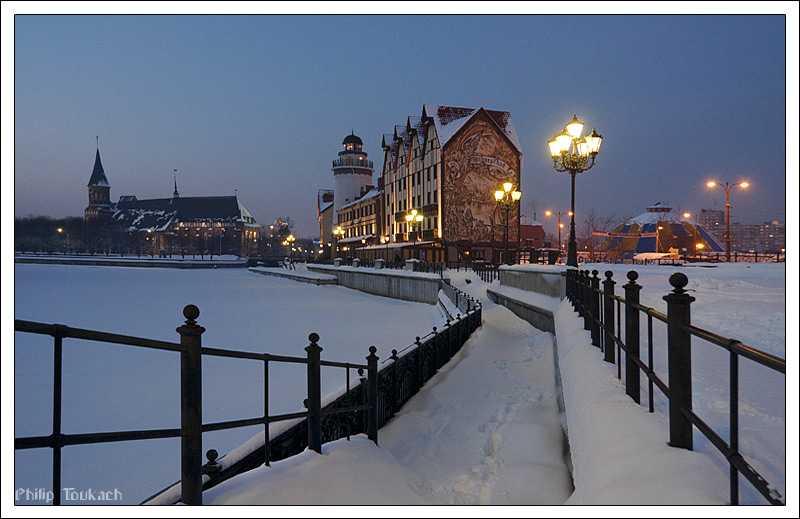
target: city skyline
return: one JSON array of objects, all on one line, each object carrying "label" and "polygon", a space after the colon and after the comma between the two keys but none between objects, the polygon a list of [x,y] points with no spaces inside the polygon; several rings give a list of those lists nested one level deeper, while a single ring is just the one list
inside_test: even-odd
[{"label": "city skyline", "polygon": [[289,216],[301,238],[317,236],[316,191],[334,188],[330,165],[351,131],[360,137],[377,171],[383,161],[380,138],[428,103],[509,111],[522,144],[522,214],[539,219],[550,233],[556,228],[544,215],[545,210],[563,210],[569,206],[569,177],[553,170],[546,143],[574,114],[605,138],[595,167],[576,180],[576,221],[591,210],[622,220],[659,201],[679,211],[725,208],[724,190],[706,188],[706,181],[750,181],[748,191],[731,193],[732,220],[747,224],[786,219],[786,196],[797,197],[796,188],[786,190],[786,114],[796,112],[796,70],[787,70],[787,31],[785,16],[547,16],[543,15],[409,16],[17,16],[14,20],[14,215],[81,216],[88,202],[86,188],[94,158],[96,136],[114,202],[123,194],[152,199],[171,197],[175,168],[180,196],[238,195],[261,225]]}]

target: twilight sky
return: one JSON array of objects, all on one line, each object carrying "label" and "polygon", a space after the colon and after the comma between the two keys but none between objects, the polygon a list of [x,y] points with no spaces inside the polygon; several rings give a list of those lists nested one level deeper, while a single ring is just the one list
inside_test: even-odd
[{"label": "twilight sky", "polygon": [[[40,16],[18,15],[13,19],[13,123],[14,215],[82,216],[88,202],[87,185],[93,166],[96,136],[114,202],[123,194],[146,198],[171,197],[175,168],[181,196],[238,195],[260,224],[289,216],[299,237],[318,236],[316,197],[318,189],[334,187],[331,164],[352,129],[379,170],[382,163],[381,136],[411,115],[420,116],[424,103],[510,111],[523,148],[522,212],[556,228],[544,210],[569,210],[569,176],[553,169],[546,143],[574,114],[605,137],[595,167],[576,178],[577,220],[590,209],[623,220],[660,201],[677,210],[724,209],[724,190],[704,187],[708,180],[752,182],[750,189],[731,191],[732,222],[786,221],[786,115],[797,115],[797,69],[792,65],[787,83],[787,17],[782,15],[608,16],[519,15],[377,16]],[[789,32],[790,63],[797,62],[797,33]],[[9,111],[4,97],[4,149],[8,149]],[[797,186],[795,179],[790,187],[790,204],[796,206]],[[797,151],[796,131],[789,138],[790,149]],[[4,86],[10,68],[4,51]],[[796,29],[795,15],[789,18],[790,31]]]}]

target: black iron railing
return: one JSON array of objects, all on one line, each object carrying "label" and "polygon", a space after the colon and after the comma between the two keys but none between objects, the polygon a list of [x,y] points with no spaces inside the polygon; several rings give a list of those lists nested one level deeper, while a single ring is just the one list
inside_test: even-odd
[{"label": "black iron railing", "polygon": [[[366,365],[321,360],[318,334],[310,334],[306,358],[203,347],[200,339],[205,329],[197,324],[199,309],[191,304],[184,309],[185,324],[179,327],[180,344],[69,327],[62,325],[15,320],[15,331],[53,336],[54,342],[53,431],[49,436],[15,438],[15,449],[52,448],[53,505],[61,504],[61,450],[64,446],[162,438],[181,438],[181,460],[180,501],[186,504],[202,504],[202,491],[241,472],[300,453],[307,447],[321,453],[321,444],[364,432],[377,444],[377,431],[463,344],[481,322],[481,307],[473,303],[469,311],[428,334],[400,352],[394,351],[379,369],[375,346],[370,346]],[[64,337],[178,352],[181,356],[181,428],[163,429],[74,434],[62,434],[61,429],[62,354]],[[264,415],[256,417],[206,424],[202,424],[202,355],[262,361],[264,370]],[[304,403],[306,411],[276,415],[269,415],[269,367],[272,362],[307,364],[308,397]],[[216,462],[218,454],[213,449],[207,453],[209,463],[202,465],[202,433],[263,424],[265,432],[265,443],[263,448],[224,468]],[[321,404],[320,370],[322,366],[343,368],[347,372],[345,393],[323,408]],[[269,425],[277,421],[302,420],[272,439],[269,434]],[[358,372],[359,384],[351,385],[351,372],[354,368]],[[203,483],[203,474],[210,477]]]},{"label": "black iron railing", "polygon": [[332,168],[347,167],[353,167],[368,168],[373,169],[373,161],[369,160],[354,160],[350,158],[340,158],[332,161]]},{"label": "black iron railing", "polygon": [[473,271],[477,273],[480,278],[485,282],[490,283],[495,280],[499,278],[499,265],[495,265],[487,263],[475,261],[472,265]]},{"label": "black iron railing", "polygon": [[[177,328],[180,338],[180,344],[67,327],[20,320],[15,320],[15,331],[54,336],[53,432],[47,436],[15,438],[15,449],[53,448],[52,478],[54,505],[60,505],[61,483],[61,448],[70,445],[75,445],[162,438],[181,438],[181,501],[186,504],[202,504],[202,433],[262,424],[265,429],[266,445],[262,455],[262,462],[270,464],[269,424],[298,418],[306,420],[307,444],[309,448],[321,453],[322,434],[321,430],[322,416],[334,413],[366,412],[366,431],[369,438],[377,443],[377,406],[376,398],[378,358],[372,346],[365,365],[325,361],[320,359],[319,335],[312,333],[309,337],[310,343],[306,348],[307,358],[201,347],[201,337],[205,329],[197,324],[199,309],[192,304],[184,308],[185,324]],[[80,339],[178,352],[181,356],[181,428],[74,434],[61,433],[62,397],[63,338]],[[264,363],[264,414],[258,417],[207,424],[202,424],[202,355],[255,360]],[[308,396],[305,411],[279,415],[269,415],[269,366],[271,362],[307,364]],[[366,403],[321,411],[320,374],[321,365],[347,369],[347,402],[351,403],[349,378],[351,369],[368,370]]]},{"label": "black iron railing", "polygon": [[480,303],[475,299],[463,291],[453,286],[446,281],[442,280],[441,285],[441,289],[446,297],[448,297],[458,310],[466,315],[476,308],[480,307]]},{"label": "black iron railing", "polygon": [[[654,411],[654,386],[658,388],[668,400],[669,416],[669,442],[671,446],[693,450],[693,427],[697,428],[726,459],[729,465],[731,504],[739,504],[739,474],[743,475],[770,504],[781,505],[786,501],[744,458],[739,451],[738,398],[739,370],[738,365],[739,357],[743,357],[784,375],[786,371],[785,360],[748,346],[736,340],[723,337],[690,324],[690,304],[696,299],[683,290],[689,279],[682,273],[675,273],[668,279],[674,290],[662,298],[667,302],[667,315],[639,304],[639,293],[642,287],[636,283],[639,274],[631,270],[627,275],[629,281],[623,286],[625,298],[615,295],[615,282],[611,271],[604,272],[606,279],[601,282],[597,271],[569,269],[567,273],[567,296],[580,316],[584,319],[584,329],[590,331],[591,343],[602,350],[605,361],[617,364],[617,378],[622,379],[621,351],[625,353],[625,391],[636,403],[640,403],[640,373],[644,373],[648,380],[648,405],[650,413]],[[729,353],[730,415],[730,435],[728,443],[692,410],[691,340],[693,336],[726,349]],[[668,373],[666,384],[655,372],[653,366],[653,318],[667,324],[667,363]],[[640,347],[641,313],[647,316],[647,361],[642,361]],[[624,309],[624,342],[622,323],[622,309]]]},{"label": "black iron railing", "polygon": [[[445,363],[461,348],[473,331],[481,325],[482,315],[480,304],[465,295],[470,301],[470,310],[448,322],[440,329],[434,327],[433,331],[422,337],[417,337],[414,343],[400,350],[392,350],[392,355],[379,364],[376,387],[378,404],[376,421],[378,429],[386,424],[391,418],[437,371]],[[363,411],[343,413],[333,411],[340,410],[355,410],[370,400],[368,393],[368,379],[364,378],[363,369],[358,369],[359,382],[350,392],[335,399],[322,409],[322,422],[321,426],[322,442],[325,443],[366,431],[367,423]],[[270,460],[277,461],[302,452],[307,445],[307,422],[303,421],[269,440]],[[265,463],[264,456],[258,451],[253,451],[210,476],[202,488],[208,489],[236,475],[259,467]],[[157,494],[146,501],[156,498]]]}]

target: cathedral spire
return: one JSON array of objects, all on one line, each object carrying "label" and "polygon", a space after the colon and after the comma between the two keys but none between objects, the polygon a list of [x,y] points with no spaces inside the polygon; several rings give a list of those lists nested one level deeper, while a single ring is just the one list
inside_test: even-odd
[{"label": "cathedral spire", "polygon": [[179,193],[177,187],[177,183],[176,179],[177,169],[175,169],[173,170],[174,180],[174,187],[173,198],[179,198]]},{"label": "cathedral spire", "polygon": [[88,186],[109,186],[109,183],[106,177],[102,164],[99,153],[99,146],[96,151],[96,156],[92,174],[89,181]]}]

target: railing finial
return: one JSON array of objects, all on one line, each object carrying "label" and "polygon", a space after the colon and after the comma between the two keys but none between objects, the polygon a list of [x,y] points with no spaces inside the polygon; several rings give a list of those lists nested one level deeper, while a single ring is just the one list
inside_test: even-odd
[{"label": "railing finial", "polygon": [[688,277],[684,274],[679,272],[671,275],[669,279],[669,283],[673,286],[673,293],[682,294],[687,291],[683,289],[688,283]]},{"label": "railing finial", "polygon": [[195,305],[191,304],[184,307],[183,312],[184,317],[186,317],[186,325],[193,325],[198,324],[196,320],[200,313],[199,308]]}]

